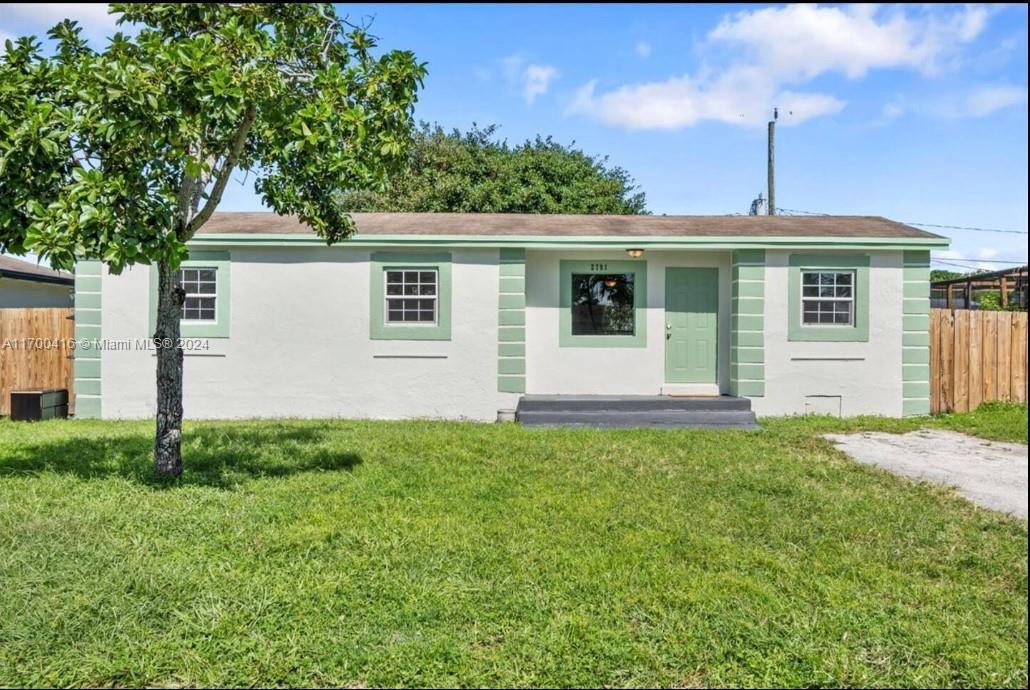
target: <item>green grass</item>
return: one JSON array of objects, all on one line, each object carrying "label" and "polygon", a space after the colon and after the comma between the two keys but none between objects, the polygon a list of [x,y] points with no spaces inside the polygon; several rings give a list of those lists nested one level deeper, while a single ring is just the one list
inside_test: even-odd
[{"label": "green grass", "polygon": [[[999,408],[949,420],[771,420],[761,432],[528,430],[511,425],[411,422],[284,421],[191,423],[185,433],[186,473],[178,483],[157,482],[149,471],[152,423],[64,422],[17,424],[0,420],[0,686],[53,685],[410,685],[697,686],[702,685],[1027,686],[1027,523],[975,508],[949,492],[851,463],[817,434],[851,427],[902,431],[920,424],[951,426],[995,437],[1026,439],[1026,410]],[[1021,420],[1022,432],[1008,432],[1000,418]]]}]

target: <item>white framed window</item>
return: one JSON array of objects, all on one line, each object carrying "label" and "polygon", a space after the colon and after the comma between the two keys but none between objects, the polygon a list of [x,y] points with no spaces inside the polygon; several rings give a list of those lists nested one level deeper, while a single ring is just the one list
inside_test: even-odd
[{"label": "white framed window", "polygon": [[853,326],[855,310],[855,271],[802,271],[801,306],[802,324],[806,326]]},{"label": "white framed window", "polygon": [[390,324],[421,325],[436,325],[438,321],[438,270],[434,268],[389,268],[384,271],[385,289],[385,323]]},{"label": "white framed window", "polygon": [[213,267],[191,267],[180,269],[176,275],[176,285],[184,290],[185,298],[182,309],[182,320],[198,322],[214,322],[217,318],[217,269]]}]

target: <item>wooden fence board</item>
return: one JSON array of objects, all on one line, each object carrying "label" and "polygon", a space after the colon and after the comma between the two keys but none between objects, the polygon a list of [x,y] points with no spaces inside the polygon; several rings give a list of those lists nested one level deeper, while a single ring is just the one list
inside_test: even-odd
[{"label": "wooden fence board", "polygon": [[9,415],[10,394],[11,390],[42,388],[63,388],[69,390],[69,400],[73,400],[73,376],[72,343],[74,336],[73,310],[69,308],[2,308],[0,312],[0,416]]},{"label": "wooden fence board", "polygon": [[1027,312],[995,312],[962,310],[932,309],[930,323],[931,411],[935,413],[973,410],[983,402],[993,401],[1027,402]]}]

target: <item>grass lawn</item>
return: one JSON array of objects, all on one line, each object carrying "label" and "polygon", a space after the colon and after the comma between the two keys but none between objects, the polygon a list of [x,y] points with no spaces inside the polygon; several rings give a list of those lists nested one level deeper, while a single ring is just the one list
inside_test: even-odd
[{"label": "grass lawn", "polygon": [[1027,523],[979,509],[940,488],[920,485],[848,461],[818,434],[851,429],[907,430],[919,426],[944,426],[1026,443],[1027,408],[995,407],[969,415],[921,421],[803,419],[769,420],[761,432],[528,430],[512,425],[421,422],[274,421],[188,423],[185,477],[171,485],[150,478],[151,424],[77,421],[18,424],[0,420],[0,686],[53,685],[386,685],[717,686],[722,685],[1027,686]]}]

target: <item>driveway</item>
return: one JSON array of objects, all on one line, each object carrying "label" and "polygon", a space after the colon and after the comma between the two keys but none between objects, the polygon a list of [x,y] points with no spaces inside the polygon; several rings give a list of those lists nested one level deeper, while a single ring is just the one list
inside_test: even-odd
[{"label": "driveway", "polygon": [[989,441],[950,431],[938,430],[922,430],[901,435],[885,433],[832,434],[825,436],[858,462],[873,465],[904,476],[954,487],[958,493],[979,506],[1011,514],[1026,519],[1028,511],[1028,447],[1024,445]]}]

